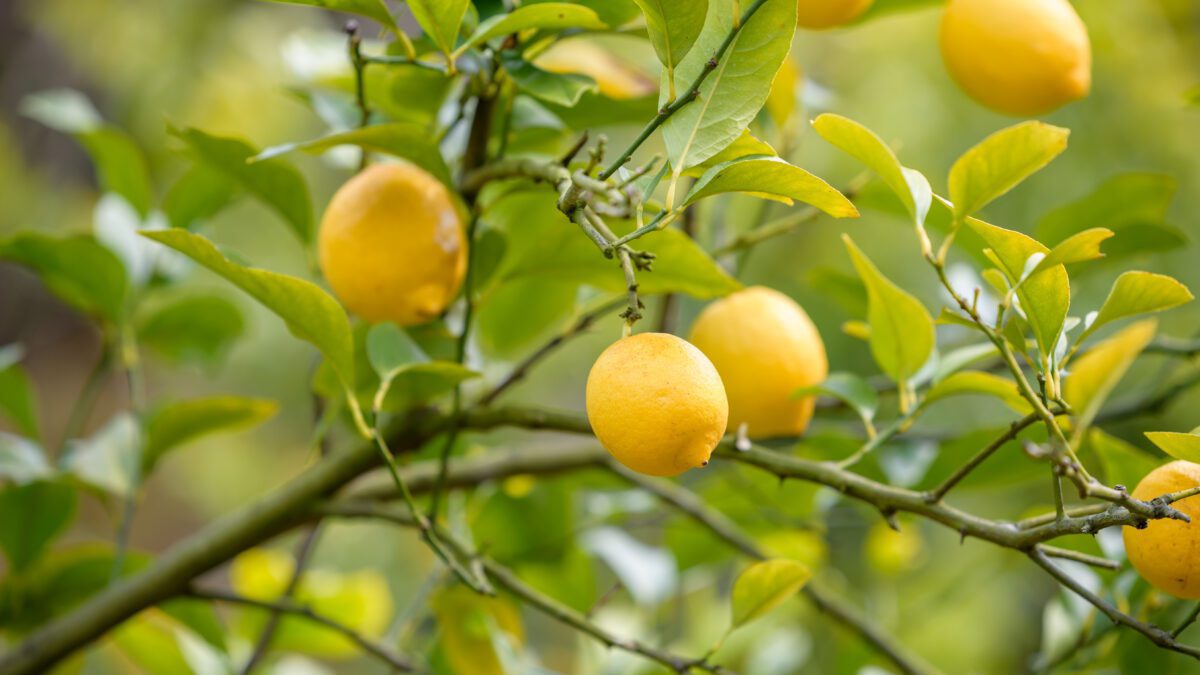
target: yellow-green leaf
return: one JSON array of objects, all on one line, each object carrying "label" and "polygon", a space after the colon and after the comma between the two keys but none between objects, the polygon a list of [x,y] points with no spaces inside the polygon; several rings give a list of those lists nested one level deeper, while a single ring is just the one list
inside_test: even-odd
[{"label": "yellow-green leaf", "polygon": [[980,371],[961,371],[952,374],[935,385],[927,392],[924,401],[928,404],[954,396],[973,394],[981,394],[996,397],[1017,413],[1024,415],[1029,413],[1032,409],[1029,403],[1022,397],[1016,384],[1011,380],[991,373]]},{"label": "yellow-green leaf", "polygon": [[[877,175],[901,201],[910,214],[916,217],[918,206],[912,189],[897,157],[888,145],[868,128],[851,119],[831,113],[826,113],[817,117],[812,123],[814,128],[822,138],[861,162]],[[928,210],[931,196],[924,195],[924,211]]]},{"label": "yellow-green leaf", "polygon": [[1192,462],[1200,462],[1200,426],[1188,433],[1172,432],[1146,432],[1145,436],[1158,447],[1166,453],[1174,458]]},{"label": "yellow-green leaf", "polygon": [[201,436],[218,431],[249,427],[261,423],[275,414],[279,406],[275,401],[232,396],[215,396],[174,402],[161,407],[153,413],[146,425],[146,445],[142,456],[143,468],[147,472],[167,451]]},{"label": "yellow-green leaf", "polygon": [[978,211],[990,202],[1006,193],[1030,175],[1044,167],[1066,148],[1069,130],[1031,120],[994,133],[962,155],[954,164],[949,174],[949,190],[956,220],[962,220]]},{"label": "yellow-green leaf", "polygon": [[407,0],[407,4],[414,17],[426,34],[443,53],[448,54],[454,51],[459,29],[470,4],[469,0]]},{"label": "yellow-green leaf", "polygon": [[598,30],[607,27],[592,9],[576,4],[557,2],[523,5],[510,13],[496,15],[480,23],[474,32],[458,49],[457,54],[493,38],[530,29],[557,30],[571,28]]},{"label": "yellow-green leaf", "polygon": [[753,564],[739,575],[732,588],[732,621],[731,628],[738,628],[769,612],[798,592],[811,579],[811,572],[808,567],[796,561],[788,559],[773,559]]},{"label": "yellow-green leaf", "polygon": [[708,0],[633,0],[641,9],[645,17],[648,35],[657,55],[665,70],[672,73],[675,68],[691,49],[703,29],[708,7]]},{"label": "yellow-green leaf", "polygon": [[1037,264],[1031,275],[1058,265],[1070,264],[1098,259],[1104,256],[1100,249],[1100,244],[1106,240],[1114,236],[1112,231],[1102,228],[1093,228],[1078,233],[1068,238],[1057,245]]},{"label": "yellow-green leaf", "polygon": [[870,327],[870,343],[872,354],[884,372],[898,382],[905,382],[920,370],[932,353],[935,342],[935,331],[932,318],[924,306],[916,299],[885,277],[857,247],[847,235],[842,235],[854,264],[868,291],[868,320]]},{"label": "yellow-green leaf", "polygon": [[749,130],[744,130],[738,138],[723,150],[707,160],[685,170],[682,175],[698,178],[714,166],[738,159],[756,156],[776,157],[777,153],[771,145],[752,135]]},{"label": "yellow-green leaf", "polygon": [[1189,302],[1193,299],[1193,295],[1185,285],[1171,277],[1143,271],[1131,271],[1123,274],[1117,279],[1104,303],[1095,318],[1080,337],[1080,341],[1104,324],[1134,315],[1161,312]]},{"label": "yellow-green leaf", "polygon": [[745,157],[714,166],[703,174],[692,187],[682,205],[686,206],[708,196],[732,192],[740,192],[776,199],[790,205],[795,200],[810,204],[830,215],[838,218],[858,216],[858,211],[850,201],[836,189],[818,177],[777,157]]},{"label": "yellow-green leaf", "polygon": [[1149,319],[1131,325],[1091,349],[1072,363],[1063,388],[1064,398],[1076,412],[1078,424],[1085,427],[1090,425],[1106,399],[1132,365],[1135,359],[1154,337],[1157,327],[1157,320]]},{"label": "yellow-green leaf", "polygon": [[392,155],[408,161],[426,170],[448,186],[453,186],[453,180],[436,142],[425,126],[409,122],[394,122],[381,124],[335,133],[308,141],[291,143],[266,148],[250,159],[250,163],[258,163],[297,150],[313,153],[320,153],[340,145],[354,145],[370,151]]}]

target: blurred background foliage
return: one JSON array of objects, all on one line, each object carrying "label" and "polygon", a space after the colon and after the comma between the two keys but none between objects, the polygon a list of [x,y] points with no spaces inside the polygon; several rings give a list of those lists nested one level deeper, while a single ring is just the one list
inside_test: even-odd
[{"label": "blurred background foliage", "polygon": [[[339,16],[307,8],[232,0],[9,0],[0,11],[0,237],[28,229],[58,234],[91,231],[100,193],[91,163],[80,143],[22,114],[27,95],[64,87],[84,92],[107,122],[128,133],[145,157],[155,193],[162,196],[190,165],[171,126],[245,138],[258,148],[320,136],[339,105],[313,82],[345,87],[349,74]],[[805,560],[909,646],[948,672],[1011,673],[1035,666],[1040,650],[1071,641],[1091,613],[1018,555],[909,519],[900,534],[883,527],[875,514],[807,485],[787,483],[731,465],[718,472],[693,472],[682,479],[776,551]],[[1090,264],[1073,274],[1073,305],[1097,307],[1115,276],[1130,267],[1161,272],[1199,289],[1200,109],[1185,100],[1200,80],[1200,6],[1191,0],[1089,0],[1076,6],[1090,32],[1095,62],[1092,94],[1044,118],[1072,131],[1069,151],[986,212],[990,221],[1029,233],[1053,233],[1056,208],[1133,190],[1136,214],[1100,200],[1088,217],[1119,216],[1160,236],[1160,245]],[[515,478],[483,488],[456,508],[469,518],[479,543],[538,587],[583,610],[606,598],[597,619],[629,635],[654,635],[686,652],[702,652],[723,629],[734,555],[709,535],[608,476],[583,474],[567,478]],[[798,31],[791,54],[799,76],[797,122],[779,149],[792,161],[844,188],[861,167],[816,136],[805,121],[828,110],[859,120],[897,148],[903,163],[925,172],[940,193],[952,160],[985,135],[1012,122],[969,101],[950,81],[937,52],[937,2],[881,1],[860,24],[828,33]],[[200,440],[162,461],[132,527],[133,548],[153,553],[300,472],[313,460],[309,387],[315,357],[267,312],[209,275],[199,281],[236,306],[245,322],[228,352],[175,365],[167,354],[150,357],[150,401],[225,391],[279,402],[279,414],[250,432]],[[339,524],[327,528],[303,596],[336,609],[361,604],[375,631],[402,637],[410,645],[441,645],[435,662],[461,669],[452,653],[481,648],[472,621],[500,627],[508,643],[536,645],[545,666],[561,672],[631,672],[648,666],[627,655],[607,651],[537,615],[514,618],[512,606],[469,606],[446,590],[430,598],[434,559],[412,534],[381,525]],[[803,304],[825,337],[832,369],[871,374],[875,368],[864,343],[841,333],[844,321],[862,318],[861,292],[839,238],[848,231],[889,276],[936,308],[946,301],[923,263],[907,222],[880,184],[870,183],[857,199],[864,217],[849,222],[823,218],[736,260],[741,282],[777,287]],[[100,345],[95,330],[18,266],[0,263],[0,344],[22,343],[47,439],[57,439]],[[723,657],[748,672],[854,672],[877,660],[862,644],[798,601],[729,639]],[[947,403],[915,430],[927,440],[893,446],[869,469],[902,485],[947,472],[1007,422],[1002,405],[970,399]],[[498,289],[479,315],[489,377],[569,322],[579,285],[532,280]],[[310,274],[304,251],[280,219],[260,203],[241,199],[208,221],[206,234],[258,266],[299,275]],[[1001,454],[955,495],[965,508],[1006,518],[1047,507],[1042,468],[1014,452]],[[615,317],[554,355],[510,397],[581,410],[587,366],[619,330]],[[278,644],[303,651],[274,664],[278,672],[376,672],[380,666],[298,624]],[[154,639],[150,621],[124,630],[87,662],[88,672],[169,671],[180,666],[136,658]],[[710,245],[756,223],[765,202],[736,196],[703,204],[698,239]],[[1162,457],[1141,435],[1148,423],[1134,419],[1109,428],[1128,447],[1109,460],[1113,480],[1132,484]],[[1125,672],[1191,672],[1194,666],[1169,657],[1136,636],[1122,636],[1102,663]],[[648,44],[630,36],[607,36],[591,41],[621,63],[626,92],[655,81],[657,66]],[[252,595],[288,576],[292,537],[229,573],[237,588]],[[346,155],[297,156],[317,214],[347,173]],[[63,545],[85,554],[89,545],[110,540],[113,513],[86,497]],[[385,78],[372,83],[378,106],[394,118],[433,115],[416,91],[438,100],[439,75],[400,100]],[[841,419],[820,415],[802,452],[841,457],[853,446]],[[1154,429],[1191,429],[1200,418],[1200,401],[1193,391],[1163,408]],[[1167,361],[1147,355],[1115,396],[1134,396],[1161,381]],[[1200,323],[1200,303],[1163,316],[1159,334],[1193,338]],[[113,377],[85,427],[92,431],[125,405],[125,387]],[[534,117],[520,141],[532,148],[565,148],[573,135],[538,126]],[[564,440],[499,433],[467,438],[468,446],[507,447]],[[635,98],[581,122],[595,125],[626,109],[638,121],[654,108]],[[229,625],[237,639],[252,640],[261,618],[245,613]],[[463,634],[438,634],[430,615],[463,617]],[[685,328],[703,303],[686,298],[677,327]],[[416,32],[401,3],[395,4],[403,28]],[[517,202],[511,222],[534,217]],[[631,134],[627,126],[605,130],[618,139]]]}]

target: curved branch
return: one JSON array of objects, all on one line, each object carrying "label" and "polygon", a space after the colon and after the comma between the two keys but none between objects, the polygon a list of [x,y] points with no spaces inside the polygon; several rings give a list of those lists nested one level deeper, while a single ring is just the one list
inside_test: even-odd
[{"label": "curved branch", "polygon": [[290,601],[265,601],[223,591],[192,588],[187,591],[187,595],[197,599],[236,604],[268,610],[274,614],[285,614],[303,618],[338,632],[356,644],[365,651],[382,660],[395,670],[409,673],[414,670],[413,665],[407,660],[393,653],[384,646],[368,638],[352,628],[316,612],[306,605]]}]

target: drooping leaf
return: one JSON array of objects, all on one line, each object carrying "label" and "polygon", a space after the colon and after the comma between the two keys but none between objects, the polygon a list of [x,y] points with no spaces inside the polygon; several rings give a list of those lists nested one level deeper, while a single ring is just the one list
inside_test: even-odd
[{"label": "drooping leaf", "polygon": [[253,297],[284,320],[293,335],[314,345],[330,363],[336,373],[347,388],[353,387],[354,378],[354,358],[353,341],[349,321],[344,310],[329,294],[311,282],[279,273],[242,266],[228,260],[204,237],[178,229],[159,232],[149,232],[144,235],[180,252],[221,276]]},{"label": "drooping leaf", "polygon": [[28,376],[19,363],[24,350],[17,344],[0,347],[0,415],[9,418],[20,432],[34,439],[40,438],[36,399],[33,388]]},{"label": "drooping leaf", "polygon": [[606,28],[593,9],[579,5],[560,2],[547,2],[522,6],[509,13],[497,15],[481,22],[468,39],[458,48],[459,52],[479,45],[493,38],[530,29],[557,30],[572,28],[595,30]]},{"label": "drooping leaf", "polygon": [[383,0],[267,0],[284,4],[293,4],[317,7],[359,15],[373,20],[394,31],[398,30],[394,21]]},{"label": "drooping leaf", "polygon": [[1186,243],[1186,237],[1181,230],[1167,222],[1167,213],[1177,188],[1177,181],[1169,175],[1146,173],[1128,173],[1118,175],[1101,183],[1088,195],[1050,211],[1039,222],[1036,229],[1037,237],[1047,243],[1060,243],[1086,226],[1112,230],[1116,236],[1104,246],[1109,257],[1126,256],[1145,251],[1171,250]]},{"label": "drooping leaf", "polygon": [[738,628],[766,614],[794,595],[808,582],[812,575],[808,567],[794,560],[786,559],[773,559],[753,564],[741,573],[735,581],[732,590],[732,617],[731,628]]},{"label": "drooping leaf", "polygon": [[20,485],[51,476],[53,471],[47,460],[43,449],[31,440],[12,434],[0,432],[0,478]]},{"label": "drooping leaf", "polygon": [[183,173],[170,188],[164,198],[163,210],[172,226],[191,230],[199,223],[211,218],[229,203],[235,196],[237,187],[236,183],[223,173],[202,164],[196,164]]},{"label": "drooping leaf", "polygon": [[[736,139],[764,105],[772,80],[789,50],[796,23],[796,3],[789,0],[767,0],[741,28],[700,88],[697,99],[681,108],[664,123],[662,130],[670,164],[680,172],[712,157]],[[728,0],[710,0],[703,30],[693,47],[674,72],[681,93],[700,75],[726,38],[734,24],[733,3]],[[665,81],[660,89],[659,106],[665,105],[669,95],[669,84]]]},{"label": "drooping leaf", "polygon": [[70,134],[83,146],[91,159],[102,191],[119,194],[144,217],[149,213],[153,200],[153,192],[143,152],[126,132],[103,121],[98,113],[84,94],[70,89],[59,89],[31,94],[21,101],[21,112],[60,132]]},{"label": "drooping leaf", "polygon": [[778,200],[790,205],[795,200],[810,204],[835,217],[858,217],[858,211],[844,195],[824,181],[808,172],[776,157],[747,157],[719,164],[706,171],[695,183],[684,200],[683,207],[709,196],[732,192],[743,192]]},{"label": "drooping leaf", "polygon": [[116,323],[123,317],[127,282],[123,265],[114,254],[91,237],[84,235],[56,238],[32,232],[24,232],[0,243],[0,260],[6,260],[31,268],[54,294],[77,309]]},{"label": "drooping leaf", "polygon": [[1193,296],[1187,287],[1173,278],[1163,275],[1140,271],[1129,271],[1118,277],[1104,303],[1095,318],[1080,337],[1080,341],[1100,327],[1113,321],[1137,315],[1161,312],[1192,301]]},{"label": "drooping leaf", "polygon": [[905,382],[920,370],[933,352],[935,335],[933,320],[924,306],[915,298],[886,278],[850,239],[847,234],[843,238],[854,264],[868,291],[868,319],[870,327],[870,343],[872,354],[883,371],[898,382]]},{"label": "drooping leaf", "polygon": [[739,137],[720,152],[706,160],[684,171],[682,175],[698,178],[713,167],[733,160],[757,156],[764,157],[776,157],[777,153],[771,145],[752,135],[749,130],[744,130]]},{"label": "drooping leaf", "polygon": [[407,122],[395,122],[375,125],[332,134],[313,140],[276,146],[265,149],[251,160],[254,165],[296,150],[314,153],[320,153],[341,145],[353,145],[372,151],[392,155],[408,161],[424,169],[448,186],[454,185],[451,174],[441,154],[436,140],[424,126]]},{"label": "drooping leaf", "polygon": [[196,159],[211,169],[219,172],[262,201],[281,216],[303,242],[311,240],[313,233],[313,217],[307,184],[298,170],[284,159],[277,158],[251,163],[247,162],[259,152],[241,139],[214,136],[194,128],[174,129],[173,134],[185,142]]},{"label": "drooping leaf", "polygon": [[872,422],[878,409],[878,396],[872,386],[860,376],[846,372],[830,373],[821,384],[801,388],[792,393],[793,398],[816,395],[822,395],[835,398],[849,406],[866,422]]},{"label": "drooping leaf", "polygon": [[136,419],[130,413],[120,413],[112,418],[90,437],[70,440],[59,463],[62,470],[73,475],[85,484],[121,497],[127,497],[136,489],[140,481],[144,442],[142,431]]},{"label": "drooping leaf", "polygon": [[518,54],[506,50],[502,56],[502,65],[522,92],[553,104],[568,107],[574,107],[585,93],[599,91],[595,80],[588,76],[575,73],[557,73],[544,70],[521,58]]},{"label": "drooping leaf", "polygon": [[471,0],[407,0],[407,4],[414,17],[426,34],[445,55],[454,51],[459,30]]},{"label": "drooping leaf", "polygon": [[479,596],[461,585],[443,588],[432,598],[431,607],[438,625],[441,650],[454,672],[488,675],[504,675],[510,671],[505,665],[504,646],[509,642],[509,649],[522,644],[526,636],[518,608],[505,598]]},{"label": "drooping leaf", "polygon": [[75,511],[76,499],[75,492],[69,486],[58,483],[40,481],[0,488],[0,512],[10,516],[0,519],[0,546],[8,562],[10,573],[20,574],[38,562],[47,547],[68,525]]},{"label": "drooping leaf", "polygon": [[1095,346],[1072,362],[1063,386],[1064,398],[1076,413],[1076,424],[1086,428],[1099,412],[1103,404],[1143,350],[1153,338],[1157,329],[1157,320],[1148,319],[1133,324]]},{"label": "drooping leaf", "polygon": [[152,310],[139,323],[137,332],[140,342],[164,358],[177,362],[193,361],[211,364],[218,362],[232,344],[243,332],[244,322],[241,312],[234,304],[220,295],[210,294],[199,294],[180,297]]},{"label": "drooping leaf", "polygon": [[1174,458],[1191,462],[1200,462],[1200,426],[1189,433],[1171,432],[1146,432],[1145,436],[1164,452]]},{"label": "drooping leaf", "polygon": [[1003,195],[1029,176],[1045,166],[1066,148],[1069,130],[1030,120],[996,132],[963,154],[952,167],[949,178],[950,199],[954,205],[954,217],[960,221],[977,212],[993,200]]},{"label": "drooping leaf", "polygon": [[1030,258],[1036,254],[1048,256],[1051,251],[1035,240],[1022,233],[1002,228],[971,218],[966,221],[990,248],[998,264],[1012,286],[1020,282],[1017,294],[1022,309],[1028,318],[1039,348],[1044,355],[1052,354],[1069,310],[1070,298],[1069,280],[1065,268],[1060,264],[1026,276],[1026,266]]},{"label": "drooping leaf", "polygon": [[673,77],[676,67],[692,48],[703,29],[708,9],[708,0],[634,0],[643,12],[651,43],[668,77]]},{"label": "drooping leaf", "polygon": [[[918,212],[917,197],[905,176],[902,166],[891,148],[868,128],[848,118],[830,113],[824,113],[812,121],[813,127],[822,138],[861,162],[877,174],[899,199],[911,215],[915,217]],[[925,195],[923,211],[927,211],[931,197]]]},{"label": "drooping leaf", "polygon": [[149,472],[166,453],[199,437],[216,432],[244,428],[259,424],[274,415],[279,405],[274,401],[233,396],[216,396],[172,402],[156,410],[147,421],[145,432],[145,447],[142,457],[143,472]]},{"label": "drooping leaf", "polygon": [[926,404],[960,395],[979,394],[995,397],[1017,413],[1024,415],[1029,413],[1032,409],[1029,403],[1022,397],[1015,381],[991,373],[980,371],[961,371],[950,375],[936,384],[927,392],[924,400]]},{"label": "drooping leaf", "polygon": [[1100,244],[1114,235],[1111,231],[1103,228],[1091,228],[1071,236],[1054,247],[1036,266],[1031,275],[1058,265],[1079,263],[1097,259],[1104,256],[1100,249]]}]

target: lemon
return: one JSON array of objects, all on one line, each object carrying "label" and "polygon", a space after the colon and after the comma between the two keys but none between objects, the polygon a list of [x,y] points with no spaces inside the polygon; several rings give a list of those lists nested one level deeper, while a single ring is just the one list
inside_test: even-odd
[{"label": "lemon", "polygon": [[[1170,519],[1157,519],[1149,521],[1144,529],[1123,527],[1126,552],[1132,565],[1146,581],[1160,590],[1180,598],[1200,599],[1200,495],[1171,503],[1172,507],[1192,518],[1191,523]],[[1185,461],[1175,461],[1155,469],[1142,479],[1131,495],[1139,500],[1148,501],[1163,495],[1200,485],[1200,465]]]},{"label": "lemon", "polygon": [[403,326],[425,323],[439,315],[455,297],[465,273],[466,247],[460,214],[447,188],[429,173],[412,165],[391,163],[371,166],[346,182],[335,194],[325,212],[319,231],[318,251],[321,268],[335,294],[348,309],[370,322],[391,321]]},{"label": "lemon", "polygon": [[941,22],[940,39],[943,58],[952,76],[973,99],[999,112],[1020,116],[1043,114],[1087,95],[1090,88],[1091,51],[1086,27],[1067,0],[949,0]]},{"label": "lemon", "polygon": [[874,0],[798,0],[797,25],[803,28],[814,29],[824,29],[848,23],[862,14],[872,5]]},{"label": "lemon", "polygon": [[728,414],[728,405],[719,373],[701,351],[679,337],[661,333],[642,333],[621,339],[607,348],[592,366],[586,385],[586,408],[589,421],[600,443],[620,462],[634,471],[655,476],[673,476],[690,469],[706,465],[713,450],[725,432]]},{"label": "lemon", "polygon": [[736,428],[745,423],[750,438],[759,438],[801,434],[813,416],[814,398],[793,399],[792,394],[796,389],[821,383],[829,372],[824,345],[819,332],[803,309],[786,295],[767,287],[749,287],[710,304],[698,317],[689,338],[714,364],[724,383],[730,406],[730,428]]}]

